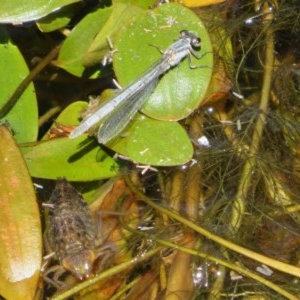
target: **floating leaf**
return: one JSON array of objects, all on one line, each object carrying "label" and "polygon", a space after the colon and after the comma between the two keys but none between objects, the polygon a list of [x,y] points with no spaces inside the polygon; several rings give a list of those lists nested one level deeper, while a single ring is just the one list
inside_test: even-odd
[{"label": "floating leaf", "polygon": [[0,12],[0,23],[11,23],[18,24],[39,19],[49,14],[54,11],[58,10],[62,7],[72,3],[78,2],[80,0],[37,0],[33,1],[15,0],[7,0],[5,1],[1,1]]},{"label": "floating leaf", "polygon": [[[3,75],[0,79],[1,90],[0,101],[0,107],[3,106],[29,72],[28,68],[19,50],[9,39],[5,29],[0,26],[0,51],[1,71]],[[35,141],[37,137],[38,127],[38,114],[37,103],[33,84],[31,83],[20,97],[15,105],[8,113],[8,114],[1,118],[2,121],[8,121],[15,134],[15,139],[19,142],[26,142]]]},{"label": "floating leaf", "polygon": [[36,24],[41,32],[51,32],[62,28],[68,25],[68,24],[73,16],[75,11],[78,6],[77,4],[73,4],[75,5],[70,5],[63,7],[59,10],[52,13],[48,15],[36,22]]},{"label": "floating leaf", "polygon": [[137,6],[143,9],[148,9],[154,5],[158,3],[158,1],[156,0],[114,0],[113,3],[114,5],[118,3],[129,3],[133,5]]},{"label": "floating leaf", "polygon": [[118,35],[121,29],[132,21],[137,15],[143,11],[141,8],[129,4],[125,4],[116,2],[112,7],[112,11],[110,16],[107,20],[105,24],[97,34],[93,42],[89,47],[86,53],[83,58],[83,63],[88,66],[98,64],[101,60],[107,53],[110,50],[108,44],[107,37],[113,41],[115,40],[115,36]]},{"label": "floating leaf", "polygon": [[184,29],[196,33],[201,39],[201,49],[198,53],[202,58],[198,60],[193,57],[191,63],[194,66],[201,66],[200,68],[190,69],[188,58],[168,72],[160,79],[158,84],[146,103],[142,109],[144,113],[153,118],[164,120],[172,121],[181,119],[187,116],[197,108],[204,100],[204,96],[210,81],[212,72],[213,60],[212,49],[210,39],[204,26],[198,17],[190,10],[178,4],[165,4],[153,10],[140,14],[138,18],[119,35],[119,39],[116,44],[118,51],[114,56],[114,69],[121,84],[125,86],[145,72],[145,70],[161,57],[161,53],[151,45],[158,47],[163,50],[170,46],[179,36],[180,31]]},{"label": "floating leaf", "polygon": [[[204,55],[200,61],[194,57],[190,63],[194,65],[201,64],[201,68],[192,69],[188,58],[161,77],[154,92],[143,109],[144,113],[154,118],[169,121],[177,120],[185,117],[195,110],[204,98],[206,90],[211,78],[213,59],[210,40],[206,30],[198,17],[189,10],[179,5],[169,4],[147,12],[140,13],[136,19],[121,33],[117,46],[118,51],[114,57],[114,66],[119,77],[127,83],[136,78],[161,57],[161,53],[148,44],[162,44],[164,50],[170,46],[179,35],[181,30],[186,29],[198,34],[201,38],[203,47],[199,53]],[[176,165],[185,163],[190,160],[193,154],[193,148],[189,138],[180,124],[151,120],[144,117],[134,121],[125,129],[122,135],[111,142],[107,146],[138,163],[158,165]]]},{"label": "floating leaf", "polygon": [[60,113],[60,115],[56,118],[56,122],[61,124],[68,125],[74,125],[79,123],[78,116],[82,114],[82,113],[87,107],[88,103],[84,101],[76,101],[70,105]]},{"label": "floating leaf", "polygon": [[29,148],[25,146],[22,150],[25,152],[24,156],[28,166],[31,175],[35,177],[51,179],[55,179],[60,176],[68,178],[71,181],[87,181],[108,178],[115,176],[118,170],[118,166],[114,159],[108,156],[106,152],[94,141],[85,137],[81,137],[75,140],[71,140],[67,138],[57,138],[40,143],[37,145]]},{"label": "floating leaf", "polygon": [[6,127],[0,125],[0,168],[1,172],[0,193],[0,294],[7,299],[22,300],[33,299],[37,285],[40,273],[42,250],[42,243],[40,217],[33,185],[25,163],[21,154],[10,133]]},{"label": "floating leaf", "polygon": [[123,138],[118,138],[116,143],[109,146],[115,151],[129,158],[138,163],[149,165],[168,166],[184,164],[192,158],[193,152],[193,148],[189,138],[184,129],[176,122],[167,122],[155,120],[142,115],[139,115],[126,130]]},{"label": "floating leaf", "polygon": [[[57,66],[62,68],[74,75],[80,77],[84,75],[93,76],[91,77],[97,76],[100,70],[90,70],[87,72],[86,68],[83,64],[83,57],[87,50],[90,45],[102,26],[103,26],[111,14],[112,8],[108,7],[103,9],[97,9],[89,14],[83,18],[71,32],[70,34],[64,42],[59,54],[58,60],[55,63]],[[108,45],[106,42],[104,54],[105,53],[110,50]],[[100,63],[101,59],[98,59],[98,63]]]},{"label": "floating leaf", "polygon": [[[138,163],[156,165],[167,166],[184,164],[192,158],[193,152],[193,148],[189,137],[181,125],[176,122],[165,122],[149,118],[144,115],[138,114],[138,116],[125,130],[122,135],[113,140],[108,146],[115,151],[129,158]],[[79,101],[67,107],[58,117],[57,122],[63,124],[78,124],[77,115],[86,108],[88,103]],[[111,172],[111,164],[101,165],[101,172]],[[99,145],[95,142],[89,146],[96,148],[92,151],[99,151]],[[78,140],[84,141],[83,137],[74,140],[79,144]],[[93,174],[89,171],[91,176],[89,180],[95,179]],[[86,156],[82,156],[79,160],[85,160]],[[82,173],[78,172],[77,176],[81,178]],[[92,155],[90,160],[96,159]],[[85,166],[87,162],[80,162]],[[80,180],[78,179],[71,179],[68,177],[69,180]],[[80,181],[88,180],[85,178]],[[88,163],[92,165],[92,161]],[[70,150],[70,156],[72,150]],[[102,155],[108,155],[106,153]],[[90,155],[89,153],[85,155]]]},{"label": "floating leaf", "polygon": [[[51,179],[57,179],[57,177],[65,177],[72,181],[88,181],[113,177],[118,173],[118,165],[115,160],[111,158],[103,148],[92,139],[84,136],[71,141],[68,137],[62,138],[55,138],[41,142],[39,144],[22,148],[23,153],[31,175],[35,177]],[[66,108],[57,119],[57,122],[65,125],[78,123],[77,117],[87,104],[86,102],[76,102]]]}]

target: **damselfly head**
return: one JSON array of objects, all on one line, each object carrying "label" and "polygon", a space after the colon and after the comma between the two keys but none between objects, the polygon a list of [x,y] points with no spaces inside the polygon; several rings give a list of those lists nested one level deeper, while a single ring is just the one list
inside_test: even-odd
[{"label": "damselfly head", "polygon": [[201,41],[200,37],[199,37],[193,33],[187,30],[182,30],[180,33],[181,38],[186,39],[188,39],[189,40],[192,47],[195,48],[200,48]]}]

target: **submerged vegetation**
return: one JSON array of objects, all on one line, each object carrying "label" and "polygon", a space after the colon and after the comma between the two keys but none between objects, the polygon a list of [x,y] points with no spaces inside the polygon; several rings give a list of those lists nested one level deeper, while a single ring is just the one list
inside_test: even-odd
[{"label": "submerged vegetation", "polygon": [[[25,81],[34,80],[40,116],[40,128],[32,121],[26,128],[27,136],[23,138],[19,120],[11,114],[21,91],[11,97],[8,105],[1,99],[0,118],[8,121],[15,133],[16,148],[20,148],[33,182],[43,185],[44,189],[36,189],[42,215],[43,229],[34,224],[38,230],[47,230],[48,214],[42,203],[48,202],[57,177],[66,177],[88,202],[97,228],[97,249],[93,249],[93,274],[86,280],[78,280],[65,270],[44,281],[43,274],[60,263],[55,258],[45,260],[37,280],[30,283],[29,289],[37,291],[34,299],[67,299],[71,296],[78,299],[300,299],[299,279],[300,275],[300,150],[300,48],[300,4],[296,1],[227,1],[203,7],[184,8],[179,4],[134,3],[122,8],[117,0],[110,7],[95,3],[73,4],[68,21],[62,26],[54,25],[60,18],[44,19],[24,25],[3,25],[2,30],[21,50],[26,62],[39,61]],[[193,29],[201,31],[203,59],[195,74],[183,61],[182,73],[193,78],[183,88],[194,91],[199,80],[204,88],[196,95],[197,103],[187,100],[186,105],[192,111],[187,117],[176,110],[171,113],[164,107],[165,120],[150,106],[134,119],[122,135],[108,145],[98,145],[92,134],[71,141],[67,135],[80,121],[80,114],[87,104],[76,100],[89,100],[91,95],[95,95],[110,87],[113,69],[123,85],[149,66],[148,53],[141,64],[137,55],[133,56],[142,66],[128,75],[124,75],[132,62],[126,60],[126,46],[132,53],[144,44],[158,56],[149,58],[152,63],[162,55],[154,47],[165,50],[174,39],[182,23],[187,24],[195,18],[200,18],[206,29],[199,29],[202,25],[192,23]],[[172,89],[172,97],[179,97],[180,84],[175,67],[167,90],[160,81],[157,92],[167,97]],[[110,35],[120,54],[113,53],[113,67],[97,64],[107,51],[106,38]],[[162,34],[151,48],[141,37],[151,30],[154,18]],[[3,223],[2,227],[15,223],[18,228],[30,219],[20,213],[12,220]],[[168,16],[167,25],[173,30],[164,36],[158,15]],[[136,45],[126,44],[137,28],[144,30]],[[93,18],[93,13],[102,23],[92,32],[86,18]],[[0,192],[9,198],[10,183],[20,184],[20,180],[7,181],[7,187]],[[15,246],[0,242],[1,252],[7,253]],[[175,14],[187,10],[189,22]],[[14,291],[4,294],[0,283],[0,292],[7,298],[15,298]],[[120,30],[118,17],[127,28]],[[99,31],[101,42],[93,44]],[[49,254],[49,249],[44,245],[43,255]],[[23,107],[29,116],[30,104]],[[73,39],[77,29],[77,40],[77,46]],[[4,141],[10,138],[0,133]],[[8,211],[3,209],[4,219]],[[62,241],[65,232],[60,231]],[[39,138],[33,136],[38,130]]]}]

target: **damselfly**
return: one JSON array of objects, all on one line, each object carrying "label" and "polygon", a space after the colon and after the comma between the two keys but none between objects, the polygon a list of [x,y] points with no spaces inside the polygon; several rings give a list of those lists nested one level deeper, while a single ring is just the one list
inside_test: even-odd
[{"label": "damselfly", "polygon": [[81,124],[70,133],[70,138],[76,138],[82,134],[104,118],[106,118],[100,127],[97,136],[98,142],[103,144],[106,143],[115,137],[124,129],[131,119],[144,104],[147,99],[147,97],[154,89],[159,77],[165,73],[171,68],[177,65],[185,58],[191,55],[191,54],[198,59],[200,58],[196,52],[200,47],[201,39],[193,33],[183,29],[180,33],[180,38],[177,40],[164,52],[162,57],[155,63],[139,78],[130,84],[114,97],[102,105],[91,115],[84,120],[83,120]]}]

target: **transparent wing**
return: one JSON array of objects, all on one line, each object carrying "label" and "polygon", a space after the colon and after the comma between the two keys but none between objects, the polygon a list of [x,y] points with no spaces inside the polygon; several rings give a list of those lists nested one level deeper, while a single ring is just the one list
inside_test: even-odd
[{"label": "transparent wing", "polygon": [[97,138],[99,143],[105,143],[109,141],[120,133],[128,124],[132,118],[137,112],[143,106],[147,99],[149,94],[153,91],[157,83],[157,78],[150,82],[138,93],[126,101],[121,104],[117,109],[112,112],[100,127],[98,131]]}]

